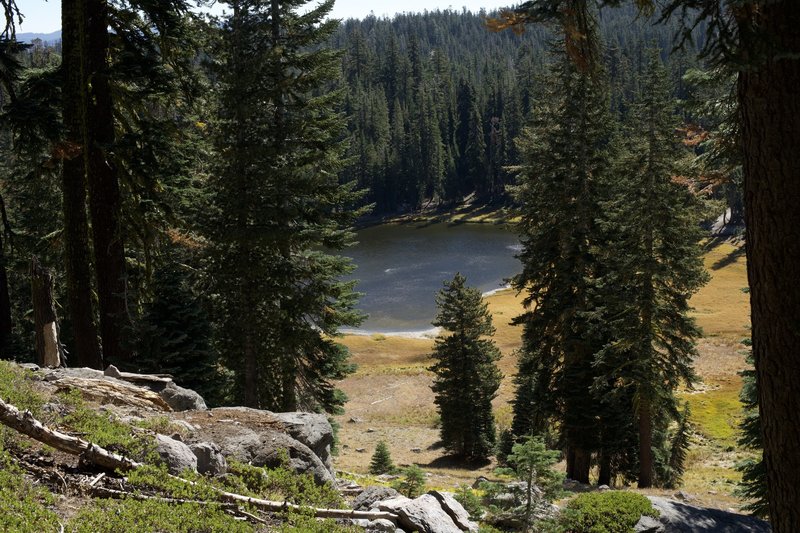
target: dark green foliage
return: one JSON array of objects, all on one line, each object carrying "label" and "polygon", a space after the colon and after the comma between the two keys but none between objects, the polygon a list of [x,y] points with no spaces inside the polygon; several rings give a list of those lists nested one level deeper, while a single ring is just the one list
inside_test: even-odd
[{"label": "dark green foliage", "polygon": [[[390,19],[373,17],[345,21],[332,38],[333,45],[344,52],[342,61],[347,91],[345,110],[350,119],[352,165],[345,174],[369,190],[369,202],[375,202],[379,212],[408,211],[431,205],[451,205],[474,193],[481,202],[509,202],[505,186],[515,179],[506,167],[522,162],[515,142],[548,82],[537,79],[543,69],[545,45],[550,33],[532,26],[523,34],[487,32],[483,14],[449,10],[436,10],[418,14],[401,14]],[[639,15],[635,9],[605,11],[599,28],[612,51],[606,59],[612,81],[615,110],[625,111],[624,101],[635,91],[645,43],[656,38],[663,50],[670,48],[670,34],[677,22],[654,26],[654,19]],[[693,57],[689,56],[670,62],[671,76],[677,80],[692,65]]]},{"label": "dark green foliage", "polygon": [[557,58],[550,67],[548,91],[535,111],[532,125],[526,129],[518,145],[524,157],[515,193],[517,201],[522,205],[518,228],[522,245],[522,272],[513,278],[514,288],[525,293],[525,312],[514,319],[514,323],[523,325],[523,341],[515,383],[513,432],[517,435],[543,434],[551,423],[558,422],[567,451],[568,477],[588,482],[589,455],[596,446],[599,436],[598,418],[599,404],[589,392],[593,382],[593,357],[608,340],[597,314],[604,296],[595,283],[604,269],[598,251],[605,237],[597,220],[601,190],[610,165],[609,145],[614,123],[607,111],[607,92],[601,72],[595,79],[587,73],[579,72],[563,53],[556,53]]},{"label": "dark green foliage", "polygon": [[562,512],[560,523],[564,530],[573,533],[633,533],[635,525],[643,515],[658,517],[659,513],[652,506],[646,496],[632,492],[618,491],[607,491],[580,494],[569,502]]},{"label": "dark green foliage", "polygon": [[453,279],[437,295],[438,314],[432,325],[440,327],[444,330],[436,339],[432,356],[437,362],[430,368],[436,376],[432,387],[441,420],[441,439],[446,449],[469,460],[484,460],[492,453],[495,440],[495,428],[491,402],[495,398],[503,376],[495,364],[502,357],[499,350],[489,338],[494,332],[487,304],[483,301],[480,291],[466,286],[466,279],[458,272]]},{"label": "dark green foliage", "polygon": [[[665,426],[681,419],[674,394],[679,385],[693,383],[692,359],[696,356],[695,341],[700,335],[693,318],[689,316],[689,298],[709,279],[702,262],[700,243],[703,235],[700,225],[701,204],[687,183],[677,181],[678,163],[686,154],[675,132],[677,119],[665,70],[656,50],[651,50],[647,71],[642,81],[642,92],[631,108],[632,121],[614,169],[613,184],[609,182],[601,207],[606,243],[597,249],[605,267],[597,284],[614,289],[603,300],[606,327],[611,340],[597,355],[597,368],[601,371],[595,382],[595,391],[603,396],[620,399],[616,407],[634,415],[639,424],[639,486],[651,485],[654,462],[652,452],[653,434],[659,422]],[[670,473],[664,481],[668,484],[676,480]]]},{"label": "dark green foliage", "polygon": [[200,299],[192,290],[186,270],[177,263],[157,270],[154,276],[152,300],[145,305],[134,336],[137,340],[134,348],[138,371],[146,373],[164,373],[172,375],[178,385],[197,391],[212,406],[219,405],[223,399],[225,375],[220,370],[211,347],[211,324]]},{"label": "dark green foliage", "polygon": [[[530,525],[533,514],[538,505],[551,501],[561,494],[562,490],[563,474],[554,470],[554,466],[561,458],[560,451],[547,449],[543,439],[539,437],[528,437],[512,447],[512,454],[508,456],[508,461],[517,478],[526,483],[525,504],[523,519],[526,526]],[[534,487],[538,488],[541,492],[535,491]]]},{"label": "dark green foliage", "polygon": [[207,229],[212,244],[209,255],[209,275],[212,282],[216,312],[216,344],[228,366],[237,374],[237,399],[249,406],[287,411],[303,408],[336,412],[345,400],[332,382],[351,372],[346,348],[334,340],[340,326],[356,326],[362,317],[353,308],[355,302],[354,283],[340,280],[353,269],[348,259],[330,254],[352,242],[352,232],[347,228],[361,212],[351,207],[359,197],[351,184],[339,184],[338,173],[342,168],[345,145],[340,141],[345,123],[336,111],[341,94],[331,90],[337,75],[338,61],[337,53],[317,46],[335,30],[337,21],[324,20],[333,4],[327,1],[300,15],[300,8],[307,2],[295,0],[267,6],[260,2],[242,1],[225,25],[219,88],[221,107],[216,141],[219,158],[216,177],[211,181],[212,213]]},{"label": "dark green foliage", "polygon": [[418,466],[413,464],[402,471],[402,477],[393,485],[395,489],[410,498],[415,498],[425,491],[426,479],[425,472]]},{"label": "dark green foliage", "polygon": [[377,444],[369,466],[369,471],[371,474],[378,475],[393,472],[395,468],[392,462],[388,447],[385,442],[381,440]]},{"label": "dark green foliage", "polygon": [[[690,421],[690,411],[688,401],[673,424],[669,423],[674,421],[671,416],[662,416],[657,418],[656,428],[654,432],[654,453],[655,457],[654,466],[655,473],[654,480],[654,485],[663,488],[675,488],[680,485],[685,469],[685,460],[691,441],[692,425]],[[668,424],[675,427],[662,427]]]},{"label": "dark green foliage", "polygon": [[[735,468],[742,473],[742,480],[736,492],[739,496],[751,501],[743,508],[754,515],[766,519],[769,515],[769,504],[767,488],[766,469],[763,458],[763,439],[760,424],[757,387],[755,370],[751,368],[741,372],[743,383],[740,398],[743,405],[744,415],[739,427],[741,432],[738,442],[740,446],[752,451],[754,455],[742,461]],[[752,355],[747,359],[752,365]]]}]

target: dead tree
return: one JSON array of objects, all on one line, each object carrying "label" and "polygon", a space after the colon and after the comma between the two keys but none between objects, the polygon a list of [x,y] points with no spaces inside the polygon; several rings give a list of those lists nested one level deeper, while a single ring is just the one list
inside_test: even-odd
[{"label": "dead tree", "polygon": [[64,350],[59,338],[59,329],[56,311],[53,299],[53,277],[49,270],[43,267],[39,262],[37,257],[33,256],[31,262],[30,277],[31,275],[32,294],[37,364],[43,367],[61,367],[65,361]]}]

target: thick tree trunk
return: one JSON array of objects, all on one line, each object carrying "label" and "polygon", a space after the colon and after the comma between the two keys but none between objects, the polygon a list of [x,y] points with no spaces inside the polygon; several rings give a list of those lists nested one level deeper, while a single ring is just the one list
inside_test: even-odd
[{"label": "thick tree trunk", "polygon": [[100,330],[105,361],[124,367],[131,356],[122,336],[127,319],[126,304],[126,274],[125,255],[121,224],[121,195],[117,170],[110,156],[109,151],[115,140],[114,127],[113,103],[109,84],[107,58],[109,46],[108,29],[108,0],[86,0],[87,10],[86,34],[87,50],[87,71],[89,82],[87,122],[88,141],[87,146],[89,206],[91,216],[93,244],[100,318]]},{"label": "thick tree trunk", "polygon": [[[756,65],[739,73],[738,90],[741,111],[744,160],[747,263],[751,300],[752,338],[758,385],[760,414],[764,441],[764,457],[767,471],[771,522],[775,533],[800,532],[800,282],[800,135],[800,3],[795,0],[759,2],[748,17],[739,19],[743,50],[761,50],[767,58],[752,58]],[[757,34],[747,33],[754,18],[761,32]]]},{"label": "thick tree trunk", "polygon": [[86,171],[84,147],[86,142],[85,133],[85,65],[83,61],[83,48],[81,44],[85,25],[85,2],[81,0],[62,0],[62,59],[64,78],[62,93],[62,111],[66,132],[62,170],[62,180],[65,266],[68,307],[74,339],[75,365],[101,369],[103,365],[92,299],[91,268],[89,246],[89,233],[86,209]]},{"label": "thick tree trunk", "polygon": [[589,474],[591,466],[591,451],[580,448],[570,448],[567,452],[567,478],[571,479],[580,483],[589,484]]},{"label": "thick tree trunk", "polygon": [[33,257],[31,263],[30,274],[31,280],[36,352],[37,356],[37,364],[42,367],[56,368],[64,364],[63,350],[59,338],[59,330],[57,316],[53,299],[53,279],[51,273],[40,265],[37,258]]},{"label": "thick tree trunk", "polygon": [[648,398],[640,398],[638,412],[639,452],[639,465],[638,488],[648,488],[652,486],[654,461],[652,446],[652,435],[653,431],[652,414],[652,406]]}]

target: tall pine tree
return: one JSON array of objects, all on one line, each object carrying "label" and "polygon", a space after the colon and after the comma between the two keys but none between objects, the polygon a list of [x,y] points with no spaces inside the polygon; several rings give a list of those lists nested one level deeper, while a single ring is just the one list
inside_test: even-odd
[{"label": "tall pine tree", "polygon": [[631,409],[637,424],[639,448],[638,486],[647,488],[654,483],[654,426],[658,416],[666,414],[674,420],[681,420],[674,393],[680,384],[691,384],[694,379],[691,363],[696,354],[694,341],[701,334],[689,314],[689,299],[707,280],[699,245],[702,233],[699,223],[699,202],[686,183],[677,182],[677,163],[685,153],[676,134],[676,118],[666,71],[656,49],[650,55],[648,70],[642,82],[642,94],[632,107],[633,122],[627,153],[621,158],[614,174],[616,187],[606,187],[613,197],[602,204],[604,225],[608,233],[607,243],[599,250],[606,268],[601,285],[615,288],[605,299],[605,322],[611,333],[611,341],[598,355],[598,365],[608,369],[599,379],[618,388],[630,387],[633,392]]},{"label": "tall pine tree", "polygon": [[520,143],[524,161],[518,180],[517,199],[522,206],[520,224],[522,272],[513,279],[513,287],[525,293],[525,312],[513,321],[523,326],[523,345],[518,364],[513,429],[517,436],[543,433],[552,422],[558,424],[567,454],[567,477],[588,483],[591,455],[599,441],[598,405],[591,396],[594,355],[606,341],[596,326],[598,301],[594,288],[603,266],[595,250],[603,235],[596,221],[599,189],[609,166],[609,141],[612,131],[603,71],[579,71],[562,51],[551,68],[553,82],[539,109],[535,110],[533,126],[526,130]]},{"label": "tall pine tree", "polygon": [[346,348],[334,341],[339,327],[358,325],[361,315],[352,309],[356,298],[352,283],[339,280],[352,269],[349,261],[328,251],[342,249],[353,238],[348,226],[360,212],[349,207],[359,198],[351,184],[341,185],[337,176],[343,165],[343,119],[335,110],[342,96],[331,88],[339,69],[338,54],[320,46],[339,22],[325,19],[334,3],[329,0],[301,14],[305,0],[277,1],[239,0],[232,2],[233,12],[225,27],[225,51],[220,124],[218,130],[219,169],[212,185],[214,214],[209,234],[214,244],[210,255],[218,315],[217,344],[237,376],[240,399],[248,406],[286,411],[302,408],[335,412],[345,399],[330,380],[342,378],[351,369]]}]

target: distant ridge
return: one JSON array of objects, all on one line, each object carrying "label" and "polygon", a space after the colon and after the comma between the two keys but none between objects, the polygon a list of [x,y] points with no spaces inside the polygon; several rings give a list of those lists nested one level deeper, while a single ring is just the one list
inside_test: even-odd
[{"label": "distant ridge", "polygon": [[16,36],[17,40],[21,42],[30,42],[36,39],[40,39],[46,43],[54,43],[61,40],[61,30],[57,30],[50,33],[34,33],[30,32],[22,33],[17,33]]}]

